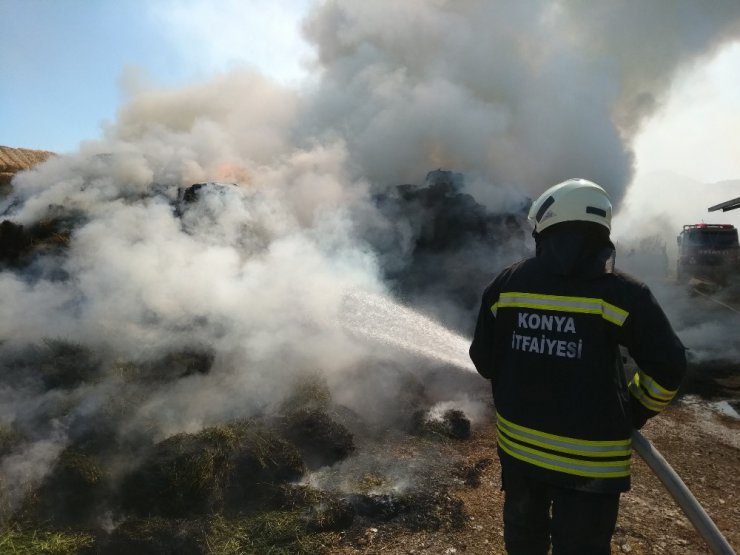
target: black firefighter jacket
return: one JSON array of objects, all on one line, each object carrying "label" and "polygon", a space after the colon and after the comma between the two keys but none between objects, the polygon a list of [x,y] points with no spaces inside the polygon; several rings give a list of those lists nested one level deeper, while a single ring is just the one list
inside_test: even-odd
[{"label": "black firefighter jacket", "polygon": [[[630,489],[631,432],[668,405],[675,394],[686,368],[685,350],[647,286],[613,268],[614,248],[607,238],[598,245],[581,233],[567,230],[546,235],[538,241],[537,255],[508,267],[485,290],[469,355],[481,375],[491,380],[497,414],[497,443],[503,471],[525,474],[555,485],[586,491],[617,492]],[[639,368],[629,384],[622,368],[619,346],[625,346]]]}]

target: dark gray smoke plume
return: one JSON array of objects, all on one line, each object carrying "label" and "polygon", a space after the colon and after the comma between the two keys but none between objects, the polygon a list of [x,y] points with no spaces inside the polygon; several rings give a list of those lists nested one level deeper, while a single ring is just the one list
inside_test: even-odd
[{"label": "dark gray smoke plume", "polygon": [[[632,175],[631,137],[667,94],[673,75],[738,35],[740,4],[733,0],[701,4],[688,0],[643,2],[569,1],[412,0],[401,2],[327,1],[317,5],[304,25],[317,50],[314,82],[301,91],[285,88],[256,73],[238,70],[180,90],[148,90],[130,99],[101,141],[85,143],[77,154],[56,158],[15,178],[13,194],[0,202],[0,213],[19,239],[18,252],[0,267],[0,487],[7,512],[15,508],[29,487],[44,476],[57,454],[72,442],[94,442],[100,433],[133,447],[144,436],[154,441],[223,421],[268,412],[288,395],[297,375],[321,372],[340,399],[364,398],[369,412],[393,414],[403,382],[398,369],[424,366],[356,340],[340,323],[347,292],[396,295],[460,330],[467,327],[476,295],[495,272],[528,250],[523,214],[528,198],[564,178],[580,176],[602,183],[618,204]],[[183,202],[183,190],[205,181],[191,202]],[[462,173],[462,179],[441,174],[424,177],[437,167]]]}]

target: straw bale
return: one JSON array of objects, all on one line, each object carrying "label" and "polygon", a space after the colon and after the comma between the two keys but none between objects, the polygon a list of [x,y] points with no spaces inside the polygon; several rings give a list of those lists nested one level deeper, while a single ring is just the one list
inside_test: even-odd
[{"label": "straw bale", "polygon": [[20,171],[27,170],[45,161],[50,157],[56,155],[52,152],[43,150],[35,150],[20,148],[13,148],[5,146],[0,146],[0,174],[14,174]]},{"label": "straw bale", "polygon": [[0,199],[10,194],[12,190],[11,182],[16,173],[21,171],[28,170],[54,156],[53,152],[42,150],[35,150],[9,147],[0,145]]}]

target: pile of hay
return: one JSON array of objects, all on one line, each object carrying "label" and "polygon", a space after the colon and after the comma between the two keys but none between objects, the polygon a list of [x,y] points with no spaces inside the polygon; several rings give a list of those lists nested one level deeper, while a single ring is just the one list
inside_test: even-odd
[{"label": "pile of hay", "polygon": [[34,150],[18,148],[13,148],[5,146],[0,146],[0,196],[6,195],[9,190],[11,182],[13,176],[20,171],[27,170],[45,161],[52,156],[54,156],[53,152],[41,150]]}]

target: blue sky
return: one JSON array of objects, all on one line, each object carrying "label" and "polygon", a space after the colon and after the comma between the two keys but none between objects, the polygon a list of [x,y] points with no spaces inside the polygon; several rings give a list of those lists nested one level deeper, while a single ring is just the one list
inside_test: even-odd
[{"label": "blue sky", "polygon": [[157,37],[136,12],[133,3],[115,2],[87,2],[83,0],[53,1],[31,0],[1,0],[0,5],[0,19],[10,23],[3,34],[0,64],[3,79],[0,85],[0,98],[3,108],[0,144],[62,151],[74,148],[79,139],[97,137],[99,120],[113,117],[120,98],[117,83],[120,72],[127,63],[143,63],[167,81],[179,78],[175,65],[166,60],[175,55],[171,48],[158,47]]},{"label": "blue sky", "polygon": [[[82,141],[100,138],[103,124],[116,120],[116,112],[125,99],[125,89],[138,81],[173,87],[203,80],[237,65],[250,65],[286,84],[297,84],[305,75],[304,65],[313,53],[300,36],[299,25],[312,0],[0,0],[0,19],[4,24],[0,45],[0,145],[44,149],[60,152],[73,152]],[[635,142],[638,173],[666,169],[706,182],[740,178],[740,141],[736,140],[740,123],[740,44],[735,42],[705,64],[684,73],[674,84],[672,96],[666,106],[647,124]]]},{"label": "blue sky", "polygon": [[249,64],[285,83],[298,81],[302,74],[301,64],[309,52],[298,31],[299,22],[308,5],[308,0],[265,0],[204,2],[196,0],[0,0],[0,21],[4,22],[0,43],[0,144],[17,147],[36,148],[64,152],[75,150],[80,141],[99,138],[103,121],[113,121],[124,96],[122,82],[134,75],[161,85],[175,86],[206,78],[237,64]]}]

